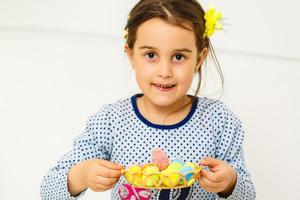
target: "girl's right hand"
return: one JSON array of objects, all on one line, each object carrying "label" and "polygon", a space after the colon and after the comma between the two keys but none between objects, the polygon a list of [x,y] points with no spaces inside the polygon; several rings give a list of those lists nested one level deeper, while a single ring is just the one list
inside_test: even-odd
[{"label": "girl's right hand", "polygon": [[118,181],[122,173],[121,169],[125,168],[121,165],[106,160],[98,159],[92,159],[88,160],[79,163],[70,169],[68,179],[69,192],[72,194],[77,195],[84,190],[88,188],[98,192],[105,191],[111,189]]},{"label": "girl's right hand", "polygon": [[96,160],[89,160],[85,161],[84,166],[85,170],[84,183],[85,181],[87,187],[95,191],[105,191],[111,189],[114,185],[114,184],[118,182],[119,179],[122,174],[121,170],[124,166],[105,160],[98,159]]}]

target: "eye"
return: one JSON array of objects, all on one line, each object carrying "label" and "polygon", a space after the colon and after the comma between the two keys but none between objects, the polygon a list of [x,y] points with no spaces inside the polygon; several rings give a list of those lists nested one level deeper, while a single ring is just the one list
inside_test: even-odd
[{"label": "eye", "polygon": [[145,56],[148,60],[154,60],[156,58],[156,54],[153,52],[148,52],[150,53],[146,53]]},{"label": "eye", "polygon": [[177,61],[181,62],[185,60],[185,56],[181,54],[177,54],[173,57],[174,61],[178,62]]}]

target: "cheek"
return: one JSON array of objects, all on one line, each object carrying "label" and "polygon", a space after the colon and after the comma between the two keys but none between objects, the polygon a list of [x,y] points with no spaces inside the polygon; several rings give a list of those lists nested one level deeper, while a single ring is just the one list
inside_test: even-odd
[{"label": "cheek", "polygon": [[135,63],[135,71],[137,72],[135,72],[137,76],[147,79],[147,78],[152,77],[155,73],[155,65],[150,63],[145,62],[145,60],[141,59],[137,59]]},{"label": "cheek", "polygon": [[136,76],[137,76],[142,79],[149,79],[151,76],[153,72],[152,72],[151,68],[147,67],[148,66],[143,65],[143,67],[137,67],[135,70],[135,72]]},{"label": "cheek", "polygon": [[188,85],[192,82],[194,74],[194,68],[190,66],[180,66],[176,71],[176,75],[177,81],[184,85]]},{"label": "cheek", "polygon": [[144,66],[142,67],[137,67],[135,68],[135,72],[136,80],[139,86],[141,87],[145,87],[149,85],[152,81],[152,76],[153,72],[152,72],[151,68]]}]

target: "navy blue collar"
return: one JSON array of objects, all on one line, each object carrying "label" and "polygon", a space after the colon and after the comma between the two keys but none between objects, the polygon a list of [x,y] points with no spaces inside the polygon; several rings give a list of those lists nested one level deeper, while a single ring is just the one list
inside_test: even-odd
[{"label": "navy blue collar", "polygon": [[193,115],[197,107],[198,101],[198,97],[196,98],[192,104],[191,110],[190,111],[186,117],[181,121],[175,124],[170,125],[166,125],[154,124],[149,121],[145,118],[143,117],[139,110],[137,106],[137,98],[143,96],[143,94],[137,94],[131,97],[131,102],[135,113],[140,120],[147,125],[154,128],[161,129],[173,129],[178,128],[188,122],[189,120]]}]

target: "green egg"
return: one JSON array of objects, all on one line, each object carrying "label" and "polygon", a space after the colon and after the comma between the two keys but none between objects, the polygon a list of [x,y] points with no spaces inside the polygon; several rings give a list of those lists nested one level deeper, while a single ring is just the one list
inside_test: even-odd
[{"label": "green egg", "polygon": [[171,170],[179,172],[181,170],[182,166],[180,163],[176,162],[172,162],[168,167],[167,170]]}]

